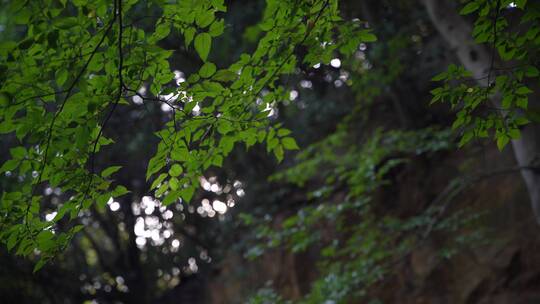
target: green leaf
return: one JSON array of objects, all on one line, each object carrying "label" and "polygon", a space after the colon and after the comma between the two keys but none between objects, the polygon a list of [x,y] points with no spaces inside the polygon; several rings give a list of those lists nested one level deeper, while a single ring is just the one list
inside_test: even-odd
[{"label": "green leaf", "polygon": [[79,19],[78,21],[77,17],[67,17],[63,18],[56,18],[58,19],[54,20],[53,25],[63,30],[69,30],[78,25],[79,23]]},{"label": "green leaf", "polygon": [[196,50],[200,57],[203,61],[206,61],[211,48],[211,41],[212,39],[210,34],[206,33],[200,33],[202,34],[198,34],[195,38],[194,45]]},{"label": "green leaf", "polygon": [[154,189],[163,182],[163,181],[168,175],[165,173],[161,173],[152,183],[150,189]]},{"label": "green leaf", "polygon": [[169,188],[169,184],[167,183],[163,183],[155,193],[156,198],[157,197],[161,197]]},{"label": "green leaf", "polygon": [[221,167],[223,162],[223,157],[220,155],[215,155],[212,159],[212,165],[219,167]]},{"label": "green leaf", "polygon": [[163,206],[167,206],[176,201],[180,196],[180,191],[172,191],[168,193],[162,201]]},{"label": "green leaf", "polygon": [[226,6],[224,4],[224,0],[211,0],[212,5],[215,9],[219,11],[226,12]]},{"label": "green leaf", "polygon": [[181,190],[181,196],[185,202],[189,202],[193,196],[195,190],[193,186],[191,186],[186,188],[185,188]]},{"label": "green leaf", "polygon": [[178,164],[173,164],[170,169],[169,171],[169,175],[175,177],[179,176],[183,171],[182,167]]},{"label": "green leaf", "polygon": [[445,72],[438,74],[434,76],[431,80],[434,81],[440,81],[445,80],[448,76],[449,75]]},{"label": "green leaf", "polygon": [[479,9],[480,8],[480,4],[478,2],[474,1],[475,2],[471,2],[464,6],[462,10],[459,12],[462,16],[463,15],[469,14]]},{"label": "green leaf", "polygon": [[502,106],[504,109],[508,109],[511,105],[514,97],[514,95],[513,95],[507,94],[509,95],[505,95],[502,100]]},{"label": "green leaf", "polygon": [[196,17],[195,21],[197,25],[201,28],[204,28],[211,24],[214,21],[215,17],[213,12],[211,11],[205,11],[203,12],[198,14]]},{"label": "green leaf", "polygon": [[150,176],[162,169],[165,165],[165,159],[157,155],[151,159],[148,164],[146,178],[147,181],[150,177]]},{"label": "green leaf", "polygon": [[220,20],[218,20],[212,23],[209,29],[209,33],[212,37],[216,37],[221,35],[224,31],[224,20],[222,19]]},{"label": "green leaf", "polygon": [[186,49],[190,44],[193,39],[196,32],[197,31],[193,28],[188,28],[183,31],[183,32]]},{"label": "green leaf", "polygon": [[[28,8],[23,8],[23,9],[19,11],[13,16],[13,20],[14,20],[16,24],[20,24],[23,25],[28,24],[29,21],[32,16],[32,11]],[[23,2],[25,1],[20,1]]]},{"label": "green leaf", "polygon": [[194,84],[200,80],[200,76],[197,74],[192,74],[188,77],[187,81],[188,83],[193,84]]},{"label": "green leaf", "polygon": [[509,135],[511,139],[519,139],[521,136],[521,131],[520,133],[519,129],[515,128],[513,129],[509,129],[508,131],[508,135]]},{"label": "green leaf", "polygon": [[63,86],[65,82],[66,82],[68,77],[68,73],[66,69],[61,69],[57,71],[56,76],[56,82],[59,86]]},{"label": "green leaf", "polygon": [[516,100],[516,106],[518,107],[526,110],[528,107],[528,98],[526,97],[521,97]]},{"label": "green leaf", "polygon": [[277,145],[274,149],[274,154],[278,161],[279,162],[281,162],[283,160],[284,154],[283,146],[279,145]]},{"label": "green leaf", "polygon": [[130,192],[127,188],[121,185],[120,185],[116,187],[112,193],[111,193],[113,197],[118,197],[126,194]]},{"label": "green leaf", "polygon": [[540,123],[540,111],[533,110],[529,109],[529,110],[525,112],[525,114],[528,120],[532,122]]},{"label": "green leaf", "polygon": [[259,143],[262,143],[264,140],[266,136],[266,132],[264,130],[260,130],[257,134],[257,139]]},{"label": "green leaf", "polygon": [[214,76],[212,79],[217,81],[226,82],[232,81],[236,79],[237,79],[238,75],[235,73],[231,71],[227,70],[219,70]]},{"label": "green leaf", "polygon": [[17,160],[12,159],[7,161],[0,167],[0,173],[6,172],[7,171],[11,171],[15,169],[19,165],[19,161]]},{"label": "green leaf", "polygon": [[171,157],[173,160],[180,161],[184,161],[188,160],[189,156],[189,151],[186,149],[188,148],[180,147],[182,148],[177,148],[171,151]]},{"label": "green leaf", "polygon": [[529,88],[525,86],[522,86],[520,87],[516,90],[517,95],[518,94],[524,95],[532,93],[533,91],[529,89]]},{"label": "green leaf", "polygon": [[288,150],[295,150],[299,149],[299,148],[294,138],[290,137],[284,137],[286,138],[282,138],[282,141],[281,139],[284,148]]},{"label": "green leaf", "polygon": [[509,137],[508,137],[505,135],[499,135],[497,138],[497,146],[500,151],[502,151],[505,146],[506,146],[509,141]]},{"label": "green leaf", "polygon": [[199,71],[199,75],[203,78],[208,78],[212,76],[216,71],[216,65],[210,62],[206,62],[201,68]]},{"label": "green leaf", "polygon": [[275,138],[268,137],[267,140],[267,146],[266,144],[267,152],[268,152],[272,151],[275,147],[279,145],[279,139],[274,137]]},{"label": "green leaf", "polygon": [[19,147],[12,148],[10,149],[10,153],[14,159],[23,159],[26,155],[26,149],[23,147],[19,146]]},{"label": "green leaf", "polygon": [[458,145],[460,147],[461,147],[468,143],[473,137],[474,133],[472,131],[469,131],[465,132],[460,141]]},{"label": "green leaf", "polygon": [[292,133],[291,130],[284,128],[280,128],[282,129],[279,129],[277,133],[279,137],[282,137],[288,135]]},{"label": "green leaf", "polygon": [[228,136],[224,136],[221,140],[219,145],[222,150],[224,155],[226,155],[232,151],[235,142],[233,137]]},{"label": "green leaf", "polygon": [[527,77],[536,77],[540,75],[540,73],[538,69],[534,66],[528,66],[525,74],[526,74]]},{"label": "green leaf", "polygon": [[16,231],[12,233],[11,233],[7,241],[7,248],[9,252],[17,243],[18,241],[18,232]]},{"label": "green leaf", "polygon": [[178,190],[179,186],[179,182],[177,178],[173,177],[169,180],[169,185],[170,189],[174,191]]},{"label": "green leaf", "polygon": [[221,120],[223,121],[220,121],[217,128],[219,133],[225,135],[234,130],[234,128],[231,122],[226,120]]},{"label": "green leaf", "polygon": [[526,118],[524,117],[520,117],[515,120],[516,125],[519,126],[525,125],[531,122]]},{"label": "green leaf", "polygon": [[71,230],[70,228],[71,233],[76,233],[82,230],[82,228],[83,230],[85,226],[83,225],[78,225],[74,226]]},{"label": "green leaf", "polygon": [[514,1],[515,5],[519,8],[524,9],[526,5],[527,1],[528,0],[518,0]]},{"label": "green leaf", "polygon": [[111,175],[116,172],[123,167],[121,166],[111,166],[102,171],[101,174],[102,177],[105,178]]},{"label": "green leaf", "polygon": [[167,22],[162,22],[157,25],[155,31],[152,36],[151,43],[155,43],[165,38],[170,35],[171,25]]},{"label": "green leaf", "polygon": [[43,230],[38,234],[36,238],[39,249],[43,251],[46,251],[52,248],[55,244],[54,239],[53,241],[54,234],[49,230]]},{"label": "green leaf", "polygon": [[100,195],[99,195],[96,200],[97,204],[98,207],[103,208],[109,200],[110,198],[111,200],[111,195],[108,193],[104,193]]},{"label": "green leaf", "polygon": [[46,263],[46,259],[42,258],[36,263],[36,264],[33,269],[33,273],[35,273],[41,269]]},{"label": "green leaf", "polygon": [[359,37],[362,42],[373,42],[377,41],[377,37],[373,34],[367,31],[361,31]]}]

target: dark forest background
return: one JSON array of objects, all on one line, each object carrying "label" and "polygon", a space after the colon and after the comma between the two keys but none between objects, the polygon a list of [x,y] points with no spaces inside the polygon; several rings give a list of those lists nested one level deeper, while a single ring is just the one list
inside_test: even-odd
[{"label": "dark forest background", "polygon": [[[117,143],[102,150],[96,159],[98,166],[113,163],[125,166],[114,178],[118,184],[129,186],[133,193],[111,200],[105,210],[89,209],[81,220],[85,227],[64,252],[33,275],[33,262],[0,248],[0,303],[285,303],[289,301],[311,303],[540,303],[540,239],[528,192],[517,166],[511,145],[500,151],[492,140],[477,140],[458,148],[460,132],[450,129],[456,114],[447,104],[431,104],[431,91],[439,85],[431,79],[452,64],[461,64],[457,49],[437,27],[439,20],[426,10],[430,1],[394,0],[340,0],[340,12],[346,20],[357,18],[375,33],[378,41],[361,45],[351,58],[333,58],[328,65],[302,66],[280,81],[291,91],[289,99],[277,105],[270,118],[291,130],[301,150],[287,152],[281,164],[259,144],[248,150],[238,144],[221,168],[209,169],[200,180],[201,186],[190,203],[177,203],[164,208],[153,197],[144,176],[158,139],[152,134],[170,119],[170,113],[158,103],[141,105],[135,98],[111,119],[105,134]],[[266,3],[261,0],[230,0],[225,18],[225,34],[216,40],[211,60],[226,66],[255,47],[260,31],[258,25]],[[170,64],[180,82],[198,69],[200,61],[193,49],[184,49],[181,35],[172,35],[159,44],[176,52]],[[0,10],[0,41],[20,36],[20,28],[10,23],[10,16]],[[0,162],[7,160],[16,136],[1,136]],[[45,194],[50,205],[67,198],[59,190],[47,187]],[[458,15],[460,4],[443,0],[448,16]],[[18,180],[6,173],[0,177],[0,189]],[[132,19],[151,30],[154,21],[133,15]],[[475,21],[469,16],[457,17],[467,25]],[[136,14],[153,15],[142,8]],[[518,13],[509,6],[504,14]]]}]

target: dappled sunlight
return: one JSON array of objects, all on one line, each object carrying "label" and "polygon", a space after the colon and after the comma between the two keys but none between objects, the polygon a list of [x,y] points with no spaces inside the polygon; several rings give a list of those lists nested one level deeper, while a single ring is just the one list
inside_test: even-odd
[{"label": "dappled sunlight", "polygon": [[174,74],[174,78],[177,86],[178,86],[182,83],[186,81],[185,76],[183,72],[178,70],[174,70],[173,72]]},{"label": "dappled sunlight", "polygon": [[57,213],[55,210],[54,212],[46,214],[45,217],[46,221],[50,221],[49,222],[53,220],[57,214]]},{"label": "dappled sunlight", "polygon": [[341,60],[339,58],[335,58],[331,60],[330,63],[331,66],[337,69],[341,67]]},{"label": "dappled sunlight", "polygon": [[[244,197],[245,191],[241,182],[237,180],[223,185],[218,182],[216,177],[212,176],[208,178],[201,176],[200,179],[201,188],[215,196],[223,197],[223,199],[216,198],[211,200],[204,198],[200,201],[200,205],[196,206],[193,202],[184,207],[184,203],[180,202],[170,206],[165,206],[158,200],[151,196],[143,196],[140,201],[136,201],[132,202],[131,207],[133,213],[136,217],[134,228],[137,247],[142,250],[146,250],[147,246],[158,247],[167,245],[167,251],[174,252],[178,252],[184,244],[184,236],[175,232],[175,218],[178,217],[181,221],[185,219],[184,210],[192,214],[196,212],[199,216],[204,217],[212,218],[217,215],[221,222],[226,218],[222,217],[232,208],[236,205],[236,198]],[[112,211],[117,211],[120,205],[111,198],[107,204]],[[193,272],[194,266],[187,267]]]},{"label": "dappled sunlight", "polygon": [[137,93],[140,95],[135,95],[132,97],[132,100],[135,104],[140,105],[144,103],[144,101],[142,97],[141,96],[144,96],[145,96],[147,92],[147,89],[144,85],[137,90]]},{"label": "dappled sunlight", "polygon": [[[174,217],[174,213],[165,206],[162,205],[160,201],[148,196],[144,196],[140,202],[133,202],[131,206],[132,208],[133,214],[137,216],[134,228],[134,232],[137,237],[136,240],[137,245],[140,249],[144,249],[149,244],[152,246],[162,246],[169,238],[174,237],[173,225],[171,221]],[[172,246],[171,250],[178,247]],[[156,212],[160,216],[154,215]]]},{"label": "dappled sunlight", "polygon": [[312,82],[309,80],[301,80],[300,82],[300,86],[305,89],[311,89],[313,86]]},{"label": "dappled sunlight", "polygon": [[[241,182],[237,180],[233,182],[222,185],[218,182],[216,177],[212,176],[207,179],[203,175],[199,179],[202,189],[224,198],[210,200],[207,198],[202,199],[199,206],[196,208],[197,213],[203,217],[214,217],[216,214],[223,215],[227,212],[229,208],[233,208],[236,204],[235,195],[239,198],[243,197],[245,193]],[[223,220],[224,218],[220,216],[219,219]]]}]

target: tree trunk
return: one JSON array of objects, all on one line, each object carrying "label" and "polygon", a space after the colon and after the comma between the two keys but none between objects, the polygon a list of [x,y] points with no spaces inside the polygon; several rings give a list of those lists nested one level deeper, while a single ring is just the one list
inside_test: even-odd
[{"label": "tree trunk", "polygon": [[[447,42],[465,68],[471,72],[480,85],[487,86],[487,76],[491,67],[491,55],[488,49],[483,46],[476,43],[472,36],[472,27],[463,16],[459,15],[456,5],[456,1],[440,0],[422,0],[435,27]],[[512,144],[516,160],[519,166],[530,166],[537,162],[540,154],[540,126],[536,123],[532,123],[521,129],[521,138],[516,140],[512,140]],[[522,169],[521,173],[529,195],[536,220],[540,225],[540,172],[529,169]],[[529,108],[534,109],[539,109],[540,90],[536,84],[529,87],[535,92],[530,97]],[[493,96],[492,101],[496,107],[499,107],[501,96]]]}]

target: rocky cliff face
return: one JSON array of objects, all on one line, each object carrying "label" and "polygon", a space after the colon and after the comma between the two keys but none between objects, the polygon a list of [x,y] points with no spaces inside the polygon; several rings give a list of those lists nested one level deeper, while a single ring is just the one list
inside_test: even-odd
[{"label": "rocky cliff face", "polygon": [[[401,273],[394,281],[399,287],[399,291],[389,298],[389,303],[522,303],[540,303],[540,262],[538,229],[530,208],[526,189],[517,171],[510,173],[488,176],[463,192],[453,203],[452,209],[467,208],[484,213],[480,225],[472,228],[484,230],[483,239],[463,247],[456,255],[449,259],[440,258],[438,254],[442,240],[433,235],[427,243],[412,252],[408,260],[401,265]],[[508,167],[512,167],[513,160],[510,151],[499,155],[496,151],[488,151],[485,160],[491,169]],[[475,165],[473,170],[482,169],[482,165]],[[482,160],[478,159],[478,164],[482,164]]]},{"label": "rocky cliff face", "polygon": [[[448,235],[433,233],[395,266],[394,275],[384,278],[370,289],[373,296],[385,303],[396,303],[485,304],[490,303],[503,304],[540,303],[540,239],[534,217],[531,211],[527,191],[518,170],[504,169],[515,167],[511,150],[500,153],[494,148],[472,149],[442,156],[438,166],[420,161],[412,163],[397,174],[394,181],[395,189],[386,188],[377,196],[383,206],[384,200],[397,201],[393,206],[398,205],[403,216],[427,207],[433,198],[448,185],[451,178],[459,174],[472,174],[476,172],[498,172],[483,176],[461,192],[447,207],[446,217],[459,210],[466,210],[480,214],[480,220],[473,226],[462,229],[482,231],[480,240],[473,241],[459,247],[455,255],[445,258],[441,256],[441,249],[448,244]],[[222,262],[220,275],[210,282],[210,303],[240,303],[251,292],[270,283],[287,299],[298,299],[309,290],[310,284],[317,276],[317,256],[310,251],[302,254],[293,254],[283,249],[277,249],[254,261],[247,261],[237,252],[231,251],[226,259]]]}]

